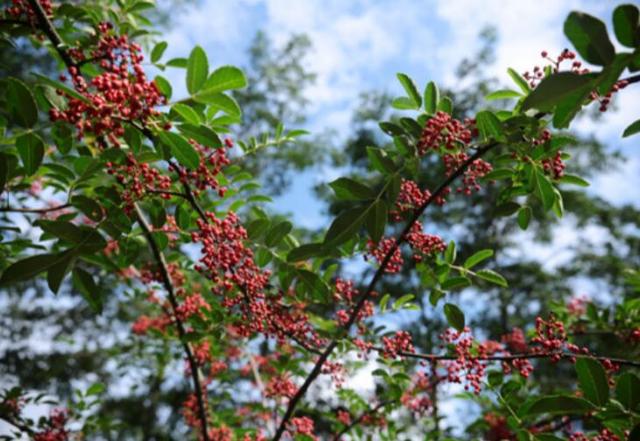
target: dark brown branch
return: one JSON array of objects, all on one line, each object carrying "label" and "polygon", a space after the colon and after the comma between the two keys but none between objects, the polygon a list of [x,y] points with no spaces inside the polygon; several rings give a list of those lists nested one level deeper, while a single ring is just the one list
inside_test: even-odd
[{"label": "dark brown branch", "polygon": [[32,436],[36,433],[32,428],[21,422],[16,419],[10,415],[6,415],[0,414],[0,420],[4,421],[22,432]]},{"label": "dark brown branch", "polygon": [[206,407],[204,401],[200,379],[199,368],[189,344],[186,340],[186,331],[182,322],[177,314],[178,308],[178,304],[173,285],[167,266],[165,258],[154,238],[152,234],[152,229],[141,210],[138,204],[134,204],[134,207],[138,221],[148,242],[159,268],[163,284],[168,296],[172,309],[178,336],[182,344],[189,365],[198,406],[198,410],[201,426],[201,438],[206,441],[209,440],[207,424],[207,416]]},{"label": "dark brown branch", "polygon": [[640,82],[640,74],[637,74],[623,79],[620,81],[625,81],[628,83],[626,84],[631,84],[635,83]]},{"label": "dark brown branch", "polygon": [[74,67],[77,68],[77,64],[73,60],[69,54],[65,49],[66,45],[47,16],[44,10],[38,0],[27,0],[32,9],[39,23],[41,29],[50,41],[61,58],[68,68]]},{"label": "dark brown branch", "polygon": [[4,19],[0,19],[0,25],[16,25],[20,26],[31,27],[31,25],[29,22],[15,19],[11,19],[3,18]]},{"label": "dark brown branch", "polygon": [[383,407],[392,402],[390,401],[383,401],[373,408],[363,413],[357,418],[344,428],[338,433],[334,436],[333,441],[340,441],[341,437],[346,434],[363,421],[367,416],[372,415],[379,411]]},{"label": "dark brown branch", "polygon": [[[443,195],[448,187],[460,176],[464,173],[471,164],[497,145],[497,142],[493,142],[477,149],[475,153],[456,169],[454,173],[448,176],[432,194],[428,200],[415,210],[411,218],[390,249],[385,256],[364,293],[360,298],[350,315],[349,319],[343,327],[344,333],[348,332],[351,327],[355,322],[359,313],[372,294],[377,283],[383,275],[394,253],[406,240],[407,235],[415,223],[421,216],[431,203]],[[339,337],[335,337],[319,357],[312,370],[296,393],[290,401],[276,433],[272,441],[278,441],[284,434],[288,422],[293,415],[298,403],[304,396],[311,385],[321,372],[322,367],[337,345]]]},{"label": "dark brown branch", "polygon": [[[545,353],[529,353],[513,354],[497,356],[490,356],[478,358],[479,361],[486,361],[490,362],[495,361],[510,361],[528,359],[539,359],[548,358],[552,356],[559,356],[564,359],[579,358],[588,358],[600,361],[608,360],[615,364],[636,367],[640,367],[640,361],[636,361],[619,358],[614,358],[603,356],[588,354],[576,354],[568,352],[556,351]],[[397,352],[401,357],[432,361],[438,361],[455,360],[459,357],[448,355],[426,354],[407,352]],[[384,352],[384,348],[377,346],[370,348],[377,352]]]},{"label": "dark brown branch", "polygon": [[26,213],[45,213],[62,210],[67,208],[71,206],[71,204],[67,203],[58,206],[47,208],[26,208],[4,207],[0,207],[0,212],[5,212]]}]

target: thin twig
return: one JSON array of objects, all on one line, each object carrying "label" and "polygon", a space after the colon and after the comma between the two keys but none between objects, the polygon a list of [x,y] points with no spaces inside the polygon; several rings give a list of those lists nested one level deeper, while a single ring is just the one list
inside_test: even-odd
[{"label": "thin twig", "polygon": [[[353,309],[348,320],[342,330],[347,333],[355,322],[359,313],[371,296],[377,283],[383,275],[394,253],[406,240],[407,235],[415,223],[431,203],[443,195],[448,187],[460,176],[465,172],[470,165],[499,143],[493,142],[480,148],[451,174],[447,177],[425,202],[414,211],[411,218],[386,254],[363,295]],[[290,400],[282,420],[272,441],[278,441],[284,434],[288,422],[293,415],[297,405],[320,373],[324,364],[338,344],[339,335],[333,339],[319,357],[314,366],[297,392]]]},{"label": "thin twig", "polygon": [[0,212],[4,212],[27,213],[45,213],[62,210],[72,206],[70,205],[72,204],[66,203],[61,205],[53,207],[47,208],[27,208],[5,207],[0,207]]},{"label": "thin twig", "polygon": [[338,433],[334,436],[333,441],[340,441],[341,437],[350,431],[364,420],[367,416],[372,415],[379,411],[383,407],[392,402],[390,401],[383,401],[373,408],[363,413],[357,418],[344,428]]},{"label": "thin twig", "polygon": [[9,424],[18,429],[22,432],[26,433],[31,436],[35,435],[35,431],[30,427],[25,424],[18,421],[10,415],[6,415],[0,414],[0,420],[4,421]]}]

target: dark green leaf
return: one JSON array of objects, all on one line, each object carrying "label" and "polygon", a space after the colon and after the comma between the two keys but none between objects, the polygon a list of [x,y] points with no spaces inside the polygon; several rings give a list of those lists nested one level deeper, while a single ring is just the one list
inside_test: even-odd
[{"label": "dark green leaf", "polygon": [[23,164],[27,176],[33,175],[39,168],[42,162],[44,154],[44,144],[41,138],[33,132],[28,132],[16,138],[16,148]]},{"label": "dark green leaf", "polygon": [[372,147],[367,147],[367,155],[370,162],[373,168],[380,172],[384,174],[389,174],[395,172],[397,168],[392,159],[388,157],[385,151],[381,149]]},{"label": "dark green leaf", "polygon": [[192,51],[187,62],[187,80],[186,78],[188,92],[192,95],[196,94],[202,87],[207,79],[208,71],[208,60],[205,51],[200,46],[196,46]]},{"label": "dark green leaf", "polygon": [[48,269],[47,278],[48,285],[52,292],[57,293],[62,281],[66,275],[71,269],[76,259],[76,257],[73,250],[68,250],[59,254],[60,260]]},{"label": "dark green leaf", "polygon": [[37,78],[39,83],[45,84],[54,88],[54,89],[62,91],[66,95],[73,98],[81,101],[87,104],[91,104],[91,101],[86,97],[75,90],[69,87],[63,83],[49,78],[40,74],[34,73],[33,75]]},{"label": "dark green leaf", "polygon": [[328,184],[334,191],[339,200],[370,200],[376,197],[375,191],[367,186],[347,177],[341,177]]},{"label": "dark green leaf", "polygon": [[102,296],[98,287],[95,283],[92,276],[86,271],[78,267],[73,269],[73,283],[76,289],[78,289],[93,311],[99,314],[102,312],[103,302]]},{"label": "dark green leaf", "polygon": [[27,86],[21,81],[15,78],[9,78],[7,81],[7,88],[6,92],[7,104],[9,111],[16,122],[22,126],[27,128],[31,127],[37,122],[38,112],[35,100],[33,95]]},{"label": "dark green leaf", "polygon": [[315,273],[308,270],[303,269],[299,269],[296,273],[300,282],[306,289],[308,293],[311,293],[313,298],[321,302],[326,300],[327,295],[329,291],[328,287],[324,281]]},{"label": "dark green leaf", "polygon": [[81,195],[76,195],[71,198],[71,204],[82,212],[90,219],[94,221],[98,222],[102,219],[103,215],[103,211],[101,206],[95,199],[91,198]]},{"label": "dark green leaf", "polygon": [[597,65],[603,66],[612,62],[615,55],[615,50],[609,38],[605,24],[600,20],[590,15],[580,12],[573,11],[566,19],[564,25],[564,32],[582,58],[588,62]]},{"label": "dark green leaf", "polygon": [[56,146],[61,153],[65,154],[69,152],[73,146],[73,142],[72,131],[66,123],[60,121],[55,123],[51,131]]},{"label": "dark green leaf", "polygon": [[441,284],[441,289],[447,291],[463,288],[470,286],[472,284],[468,278],[462,276],[453,277],[449,278]]},{"label": "dark green leaf", "polygon": [[584,399],[568,396],[558,395],[553,396],[548,396],[540,398],[533,402],[526,410],[526,414],[529,415],[543,414],[543,413],[555,415],[556,414],[560,415],[583,414],[594,409],[593,405]]},{"label": "dark green leaf", "polygon": [[616,398],[624,407],[632,411],[636,411],[640,403],[640,378],[631,372],[626,372],[618,377],[616,385]]},{"label": "dark green leaf", "polygon": [[290,222],[286,221],[282,221],[274,226],[270,229],[266,236],[265,243],[267,246],[272,247],[278,245],[283,238],[292,230],[293,226]]},{"label": "dark green leaf", "polygon": [[476,276],[482,279],[503,287],[508,287],[508,284],[505,278],[501,275],[489,269],[483,269],[476,272]]},{"label": "dark green leaf", "polygon": [[171,99],[172,93],[172,89],[171,85],[168,80],[163,77],[159,75],[157,75],[154,80],[154,82],[160,92],[167,100]]},{"label": "dark green leaf", "polygon": [[495,215],[503,217],[504,216],[509,216],[513,214],[519,210],[520,209],[520,205],[514,202],[509,201],[496,207],[495,211]]},{"label": "dark green leaf", "polygon": [[640,119],[638,119],[631,124],[625,129],[623,133],[623,137],[626,137],[634,135],[640,132]]},{"label": "dark green leaf", "polygon": [[426,114],[432,115],[436,113],[437,108],[439,100],[440,100],[439,91],[435,83],[431,81],[426,85],[424,93],[424,106]]},{"label": "dark green leaf", "polygon": [[519,227],[523,230],[527,230],[532,215],[532,211],[530,207],[526,206],[524,206],[518,211],[518,215],[517,220]]},{"label": "dark green leaf", "polygon": [[105,385],[101,383],[93,383],[87,390],[85,394],[86,396],[99,395],[103,393],[106,389]]},{"label": "dark green leaf", "polygon": [[306,260],[318,256],[322,256],[324,253],[324,247],[322,243],[312,243],[310,244],[305,244],[293,249],[288,253],[287,258],[287,262],[296,262]]},{"label": "dark green leaf", "polygon": [[481,262],[491,257],[494,253],[492,249],[484,249],[475,253],[464,261],[464,268],[470,269],[472,268]]},{"label": "dark green leaf", "polygon": [[387,221],[387,204],[382,200],[376,200],[373,205],[367,216],[366,223],[366,227],[370,237],[376,243],[381,239],[384,233]]},{"label": "dark green leaf", "polygon": [[172,106],[172,110],[180,116],[185,122],[197,125],[201,122],[200,117],[196,111],[191,107],[181,103],[177,103]]},{"label": "dark green leaf", "polygon": [[194,97],[196,101],[206,104],[215,109],[224,112],[233,117],[240,117],[242,113],[240,108],[236,101],[231,97],[220,92],[209,93],[207,90],[203,90]]},{"label": "dark green leaf", "polygon": [[14,263],[5,270],[0,278],[0,285],[6,285],[30,279],[47,270],[61,261],[61,257],[48,254],[43,254],[29,257]]},{"label": "dark green leaf", "polygon": [[578,377],[579,385],[586,399],[599,406],[603,406],[608,402],[609,396],[609,389],[607,377],[604,367],[596,360],[588,358],[579,358],[576,362],[575,366]]},{"label": "dark green leaf", "polygon": [[44,231],[56,237],[72,243],[81,243],[83,239],[83,233],[79,227],[72,223],[67,221],[53,220],[49,220],[42,219],[34,223]]},{"label": "dark green leaf", "polygon": [[571,98],[573,93],[582,93],[583,90],[592,89],[594,85],[592,76],[588,75],[582,75],[572,72],[559,72],[543,79],[539,85],[526,98],[523,103],[523,110],[534,108],[543,111],[551,111],[554,107],[565,99]]},{"label": "dark green leaf", "polygon": [[546,175],[541,171],[536,169],[534,173],[534,186],[536,192],[538,196],[542,202],[546,211],[552,208],[554,204],[556,199],[556,195],[555,190],[553,186]]},{"label": "dark green leaf", "polygon": [[420,94],[415,84],[411,78],[405,74],[401,73],[397,73],[397,77],[403,87],[409,98],[415,104],[416,108],[420,108],[422,101]]},{"label": "dark green leaf", "polygon": [[631,48],[636,48],[640,43],[640,29],[639,10],[635,5],[627,4],[620,5],[614,10],[613,15],[614,32],[619,42],[624,45]]},{"label": "dark green leaf", "polygon": [[454,241],[452,240],[451,240],[448,245],[445,251],[444,256],[446,262],[452,265],[455,261],[457,253],[456,249],[456,245]]},{"label": "dark green leaf", "polygon": [[216,148],[222,147],[222,142],[216,132],[204,125],[199,125],[183,124],[178,127],[178,130],[186,136],[205,146]]},{"label": "dark green leaf", "polygon": [[346,242],[357,234],[359,230],[363,225],[370,209],[371,209],[371,205],[366,205],[347,209],[343,211],[335,218],[325,236],[324,243],[330,246],[338,246]]},{"label": "dark green leaf", "polygon": [[585,180],[578,176],[569,174],[565,174],[560,178],[559,182],[562,183],[575,185],[583,187],[588,187],[589,183]]},{"label": "dark green leaf", "polygon": [[505,139],[502,129],[502,125],[496,116],[491,111],[481,111],[476,116],[476,124],[483,142],[487,142],[493,140],[500,141],[504,141]]},{"label": "dark green leaf", "polygon": [[444,306],[444,311],[448,324],[454,328],[459,331],[463,330],[465,326],[465,317],[463,312],[455,305],[447,302]]},{"label": "dark green leaf", "polygon": [[176,133],[163,131],[159,135],[160,140],[170,148],[172,154],[178,161],[182,165],[191,169],[196,169],[200,163],[200,158],[197,152],[191,144],[184,138]]}]

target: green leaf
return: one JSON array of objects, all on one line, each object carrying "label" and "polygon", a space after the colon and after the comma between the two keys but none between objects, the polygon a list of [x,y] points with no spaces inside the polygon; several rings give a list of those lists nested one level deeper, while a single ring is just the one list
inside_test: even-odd
[{"label": "green leaf", "polygon": [[510,201],[496,207],[495,211],[495,215],[500,217],[504,217],[512,215],[520,209],[520,205],[514,202]]},{"label": "green leaf", "polygon": [[41,138],[33,132],[28,132],[16,138],[16,148],[23,164],[27,176],[33,175],[39,168],[42,162],[44,154],[44,144]]},{"label": "green leaf", "polygon": [[465,317],[463,312],[455,305],[447,302],[444,306],[444,310],[445,316],[449,325],[459,331],[463,330],[465,326]]},{"label": "green leaf", "polygon": [[531,208],[527,206],[523,206],[518,212],[518,214],[517,221],[519,226],[522,230],[526,230],[528,227],[530,220],[532,216],[532,212]]},{"label": "green leaf", "polygon": [[394,173],[397,169],[395,164],[392,159],[388,156],[384,150],[378,148],[372,147],[367,147],[367,155],[372,167],[376,170],[384,174]]},{"label": "green leaf", "polygon": [[439,301],[439,300],[443,298],[446,294],[443,290],[436,288],[435,288],[431,290],[429,297],[429,301],[431,305],[435,307]]},{"label": "green leaf", "polygon": [[415,104],[416,108],[420,108],[422,101],[420,94],[415,84],[411,78],[405,74],[401,73],[397,73],[397,77],[408,96],[412,101]]},{"label": "green leaf", "polygon": [[639,10],[635,5],[627,4],[618,6],[614,11],[613,16],[614,32],[619,42],[625,46],[632,48],[635,48],[640,45],[640,29]]},{"label": "green leaf", "polygon": [[207,79],[208,71],[208,60],[205,51],[199,46],[195,46],[188,59],[187,66],[187,77],[186,79],[188,92],[192,95],[196,94],[202,87]]},{"label": "green leaf", "polygon": [[476,124],[483,141],[486,142],[493,140],[500,141],[504,141],[505,137],[502,130],[502,125],[496,116],[491,111],[481,111],[476,116]]},{"label": "green leaf", "polygon": [[634,374],[627,371],[618,377],[616,385],[616,398],[624,407],[632,411],[636,411],[640,403],[640,378]]},{"label": "green leaf", "polygon": [[451,240],[448,245],[444,253],[444,257],[446,262],[452,265],[455,261],[457,253],[456,249],[456,245],[454,241],[452,240]]},{"label": "green leaf", "polygon": [[582,58],[592,64],[603,66],[610,63],[613,59],[615,55],[615,50],[609,38],[605,24],[600,20],[590,15],[580,12],[573,11],[566,19],[564,25],[564,32]]},{"label": "green leaf", "polygon": [[63,122],[59,121],[54,124],[51,130],[51,134],[57,147],[60,152],[64,154],[68,153],[71,149],[73,145],[73,141],[72,132],[68,125]]},{"label": "green leaf", "polygon": [[293,249],[288,253],[287,258],[287,262],[296,262],[306,260],[315,257],[323,255],[325,250],[323,243],[311,243],[309,244],[305,244]]},{"label": "green leaf", "polygon": [[345,177],[341,177],[328,184],[334,191],[338,200],[368,200],[375,199],[376,195],[375,191],[367,186],[352,179]]},{"label": "green leaf", "polygon": [[290,222],[286,221],[282,221],[271,228],[267,234],[265,240],[265,244],[270,247],[275,246],[280,243],[283,238],[292,230],[293,226]]},{"label": "green leaf", "polygon": [[205,125],[182,124],[177,128],[181,133],[187,137],[192,139],[202,145],[214,148],[218,148],[222,147],[222,142],[217,133]]},{"label": "green leaf", "polygon": [[28,280],[47,270],[61,261],[61,258],[51,254],[42,254],[28,257],[11,265],[5,270],[0,278],[0,285],[4,286],[18,282]]},{"label": "green leaf", "polygon": [[447,291],[463,288],[470,286],[471,284],[470,280],[466,277],[460,276],[456,276],[458,277],[453,277],[449,278],[441,284],[441,289]]},{"label": "green leaf", "polygon": [[387,305],[391,297],[392,296],[388,293],[381,298],[378,305],[380,312],[385,312],[387,308]]},{"label": "green leaf", "polygon": [[401,110],[417,110],[419,107],[418,108],[412,99],[405,97],[398,97],[393,99],[391,104],[393,108]]},{"label": "green leaf", "polygon": [[393,303],[392,308],[395,312],[396,311],[400,309],[406,304],[415,298],[415,294],[405,294],[399,298]]},{"label": "green leaf", "polygon": [[373,205],[367,216],[366,223],[366,227],[370,237],[376,244],[381,239],[384,233],[387,221],[387,216],[388,212],[387,205],[383,200],[376,200]]},{"label": "green leaf", "polygon": [[447,113],[451,115],[453,112],[453,103],[450,97],[444,97],[440,99],[438,103],[437,110],[440,111]]},{"label": "green leaf", "polygon": [[159,134],[160,140],[170,148],[172,154],[178,161],[182,165],[191,169],[197,169],[200,163],[200,158],[197,152],[191,144],[184,138],[176,133],[164,131]]},{"label": "green leaf", "polygon": [[534,187],[536,192],[538,196],[542,202],[546,211],[552,208],[554,204],[556,199],[556,195],[555,190],[552,184],[549,180],[547,176],[540,170],[536,169],[534,173]]},{"label": "green leaf", "polygon": [[565,99],[571,98],[572,94],[579,93],[586,89],[593,89],[594,84],[592,75],[582,75],[572,72],[560,72],[544,78],[538,86],[525,99],[523,103],[523,110],[527,110],[531,108],[535,108],[542,111],[551,111],[554,107]]},{"label": "green leaf", "polygon": [[329,291],[327,284],[315,273],[311,271],[303,269],[299,269],[296,273],[299,281],[309,293],[311,293],[313,298],[321,302],[326,300],[327,295]]},{"label": "green leaf", "polygon": [[467,269],[471,269],[472,268],[481,262],[493,256],[494,252],[492,249],[483,249],[473,254],[473,255],[466,259],[463,266]]},{"label": "green leaf", "polygon": [[82,231],[79,227],[72,223],[67,221],[40,219],[33,224],[39,227],[45,232],[63,240],[77,244],[82,242],[84,236]]},{"label": "green leaf", "polygon": [[76,195],[71,198],[71,204],[78,209],[90,219],[98,223],[103,217],[103,210],[99,203],[94,199],[86,196],[80,195]]},{"label": "green leaf", "polygon": [[199,115],[194,109],[187,105],[181,103],[177,103],[172,106],[172,110],[180,116],[185,122],[190,123],[196,125],[200,124],[201,120]]},{"label": "green leaf", "polygon": [[576,362],[575,367],[578,378],[579,386],[582,391],[585,398],[598,406],[603,406],[609,401],[609,389],[607,377],[605,370],[599,361],[588,358],[579,358]]},{"label": "green leaf", "polygon": [[78,267],[74,268],[72,277],[75,288],[78,289],[93,311],[98,314],[102,313],[103,303],[102,296],[98,287],[95,283],[92,276],[86,271]]},{"label": "green leaf", "polygon": [[76,256],[73,249],[60,253],[59,254],[60,260],[48,269],[47,278],[48,285],[52,292],[57,293],[61,284],[63,279],[70,270],[76,260]]},{"label": "green leaf", "polygon": [[156,44],[151,52],[151,54],[150,59],[152,63],[155,63],[161,59],[161,58],[168,46],[168,42],[163,41]]},{"label": "green leaf", "polygon": [[21,81],[15,78],[8,78],[7,83],[6,96],[8,109],[14,120],[20,125],[27,128],[31,127],[37,122],[38,116],[38,112],[34,96],[27,86]]},{"label": "green leaf", "polygon": [[359,230],[363,225],[370,209],[371,209],[371,205],[363,206],[350,208],[343,211],[335,218],[325,236],[324,243],[329,246],[338,246],[346,242],[357,234]]},{"label": "green leaf", "polygon": [[234,66],[227,66],[229,65],[220,67],[213,71],[204,84],[203,91],[208,94],[212,94],[228,90],[239,89],[243,88],[247,86],[247,80],[242,70]]},{"label": "green leaf", "polygon": [[483,269],[476,272],[476,276],[482,279],[490,282],[499,286],[508,287],[508,284],[505,278],[501,275],[492,270],[488,269]]},{"label": "green leaf", "polygon": [[623,133],[623,137],[626,137],[634,135],[640,132],[640,119],[638,119],[631,124],[625,129]]},{"label": "green leaf", "polygon": [[94,383],[89,387],[85,393],[86,396],[99,395],[103,393],[106,389],[105,385],[101,383]]},{"label": "green leaf", "polygon": [[546,414],[559,415],[583,414],[594,409],[593,405],[586,400],[574,397],[561,395],[550,396],[542,397],[530,404],[526,410],[526,415]]},{"label": "green leaf", "polygon": [[215,109],[224,112],[233,117],[240,117],[242,113],[239,105],[232,97],[220,92],[209,93],[207,90],[203,90],[193,97],[198,102],[206,104]]},{"label": "green leaf", "polygon": [[424,97],[424,107],[425,111],[428,115],[432,115],[436,113],[439,100],[440,100],[439,91],[436,85],[432,80],[425,86]]},{"label": "green leaf", "polygon": [[489,101],[494,100],[504,100],[514,98],[518,98],[522,97],[522,93],[509,89],[503,89],[491,93],[485,96],[485,99]]},{"label": "green leaf", "polygon": [[489,180],[495,180],[510,179],[514,176],[514,171],[510,169],[502,168],[500,169],[495,169],[490,172],[484,176],[484,179]]},{"label": "green leaf", "polygon": [[156,86],[162,95],[168,100],[171,98],[172,94],[172,87],[168,80],[163,77],[159,75],[158,75],[154,78],[154,82]]},{"label": "green leaf", "polygon": [[91,104],[91,102],[88,98],[61,82],[36,73],[31,74],[38,78],[38,82],[52,87],[63,92],[68,96],[81,101],[87,104]]},{"label": "green leaf", "polygon": [[529,94],[527,93],[531,92],[531,88],[528,82],[517,72],[513,69],[508,67],[507,72],[508,74],[515,83],[522,91],[525,94]]},{"label": "green leaf", "polygon": [[568,174],[566,174],[561,177],[559,181],[560,183],[576,185],[582,187],[587,187],[591,184],[579,176]]}]

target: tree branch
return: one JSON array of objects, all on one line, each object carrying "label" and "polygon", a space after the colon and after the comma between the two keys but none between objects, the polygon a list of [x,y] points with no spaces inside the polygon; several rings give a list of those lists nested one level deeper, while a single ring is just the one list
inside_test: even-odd
[{"label": "tree branch", "polygon": [[[493,142],[477,149],[475,153],[470,157],[445,179],[425,202],[415,210],[411,218],[383,259],[367,288],[352,311],[348,320],[343,327],[344,333],[348,332],[351,327],[355,322],[359,313],[372,294],[377,283],[383,275],[394,253],[406,240],[407,235],[413,226],[433,201],[443,195],[448,187],[460,176],[464,173],[471,164],[497,145],[497,142]],[[283,436],[288,422],[293,415],[297,405],[304,396],[311,385],[321,372],[322,367],[337,345],[339,337],[335,337],[319,357],[310,373],[289,403],[277,432],[272,441],[277,441]]]},{"label": "tree branch", "polygon": [[77,68],[77,65],[65,49],[66,45],[47,16],[46,13],[40,4],[38,0],[27,0],[32,9],[40,25],[40,29],[44,32],[65,64],[69,68],[73,67]]},{"label": "tree branch", "polygon": [[47,208],[26,208],[4,207],[0,207],[0,212],[5,212],[26,213],[44,213],[62,210],[67,208],[71,206],[71,204],[67,203],[58,206]]},{"label": "tree branch", "polygon": [[203,440],[208,441],[207,414],[201,386],[199,368],[189,344],[186,340],[186,332],[184,326],[177,313],[178,309],[178,304],[173,285],[164,255],[153,237],[151,227],[145,217],[139,205],[135,202],[134,207],[138,221],[148,242],[155,259],[159,268],[164,287],[167,292],[169,301],[171,305],[178,335],[183,347],[189,365],[198,406],[198,411],[201,424],[201,435]]},{"label": "tree branch", "polygon": [[346,434],[359,424],[368,416],[374,414],[383,407],[392,402],[390,401],[383,401],[373,408],[363,413],[356,419],[334,436],[333,441],[340,441],[342,436]]}]

